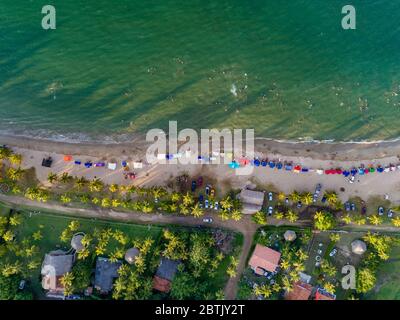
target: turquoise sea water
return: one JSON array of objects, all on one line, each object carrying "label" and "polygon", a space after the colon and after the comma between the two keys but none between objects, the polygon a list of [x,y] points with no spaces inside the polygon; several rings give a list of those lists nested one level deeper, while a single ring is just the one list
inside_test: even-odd
[{"label": "turquoise sea water", "polygon": [[[178,128],[255,128],[258,136],[280,139],[357,140],[395,139],[399,137],[400,93],[400,1],[384,0],[293,0],[289,1],[263,0],[240,1],[236,0],[175,0],[117,0],[55,0],[50,2],[57,8],[57,30],[46,31],[41,28],[41,8],[49,2],[43,0],[2,0],[0,4],[0,131],[46,136],[111,136],[145,131],[157,127],[166,128],[169,120],[178,120]],[[357,8],[357,31],[346,31],[341,28],[341,7],[350,3]]]}]

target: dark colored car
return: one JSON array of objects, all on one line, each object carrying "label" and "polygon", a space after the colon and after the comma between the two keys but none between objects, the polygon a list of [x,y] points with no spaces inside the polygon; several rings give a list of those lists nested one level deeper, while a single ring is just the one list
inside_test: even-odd
[{"label": "dark colored car", "polygon": [[191,187],[191,191],[194,192],[196,190],[197,186],[197,185],[196,181],[192,181]]},{"label": "dark colored car", "polygon": [[322,203],[324,203],[328,200],[327,199],[325,196],[321,199]]},{"label": "dark colored car", "polygon": [[355,211],[356,209],[356,207],[354,203],[351,203],[351,211]]},{"label": "dark colored car", "polygon": [[345,205],[345,209],[346,211],[350,211],[351,210],[351,206],[349,202],[346,202]]},{"label": "dark colored car", "polygon": [[364,216],[367,212],[367,209],[364,205],[361,210],[361,212]]},{"label": "dark colored car", "polygon": [[203,184],[203,177],[199,177],[197,180],[197,184],[200,188]]}]

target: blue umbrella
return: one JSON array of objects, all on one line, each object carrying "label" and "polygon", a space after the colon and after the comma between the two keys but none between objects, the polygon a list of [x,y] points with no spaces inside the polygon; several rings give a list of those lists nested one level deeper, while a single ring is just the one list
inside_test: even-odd
[{"label": "blue umbrella", "polygon": [[269,162],[269,166],[271,169],[275,168],[276,165],[275,162],[271,161]]},{"label": "blue umbrella", "polygon": [[292,170],[292,165],[286,165],[285,168],[285,170],[290,171]]},{"label": "blue umbrella", "polygon": [[358,172],[360,175],[364,175],[365,173],[364,169],[363,168],[359,168],[358,171]]},{"label": "blue umbrella", "polygon": [[254,164],[256,167],[260,166],[260,162],[257,158],[255,161],[254,159]]},{"label": "blue umbrella", "polygon": [[347,177],[351,174],[350,173],[349,171],[343,171],[342,175],[343,174],[346,178]]},{"label": "blue umbrella", "polygon": [[278,170],[281,170],[283,168],[283,164],[282,163],[278,163],[276,166]]},{"label": "blue umbrella", "polygon": [[264,159],[261,163],[261,166],[266,167],[267,165],[267,163]]},{"label": "blue umbrella", "polygon": [[355,176],[357,174],[357,170],[356,169],[352,169],[351,171],[351,175]]}]

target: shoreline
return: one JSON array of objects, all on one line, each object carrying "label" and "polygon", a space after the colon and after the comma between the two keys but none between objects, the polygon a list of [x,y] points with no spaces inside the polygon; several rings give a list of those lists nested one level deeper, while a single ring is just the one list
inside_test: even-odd
[{"label": "shoreline", "polygon": [[[255,137],[255,152],[270,157],[306,157],[314,160],[339,161],[364,161],[381,160],[394,157],[400,158],[400,140],[387,141],[355,142],[344,142],[300,141],[294,141],[276,140],[268,138]],[[96,157],[136,156],[145,157],[145,152],[150,143],[146,142],[144,135],[139,135],[133,138],[131,142],[93,141],[85,141],[79,142],[63,141],[41,138],[2,134],[0,132],[0,145],[6,144],[10,146],[44,152],[77,155],[84,155]]]}]

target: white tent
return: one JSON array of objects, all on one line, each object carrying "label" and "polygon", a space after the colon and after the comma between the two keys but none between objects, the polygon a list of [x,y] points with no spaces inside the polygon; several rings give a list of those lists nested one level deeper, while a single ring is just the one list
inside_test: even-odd
[{"label": "white tent", "polygon": [[367,249],[367,248],[366,244],[362,241],[360,240],[356,240],[351,243],[352,252],[355,254],[360,255],[361,255],[365,253]]},{"label": "white tent", "polygon": [[117,166],[117,163],[108,163],[108,169],[112,170],[116,170]]}]

